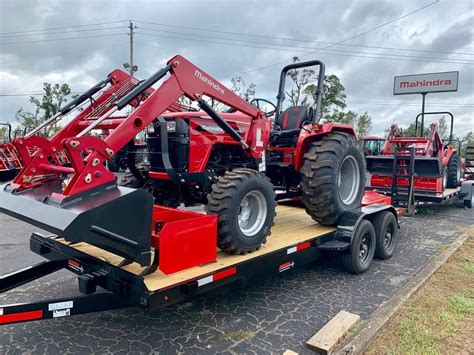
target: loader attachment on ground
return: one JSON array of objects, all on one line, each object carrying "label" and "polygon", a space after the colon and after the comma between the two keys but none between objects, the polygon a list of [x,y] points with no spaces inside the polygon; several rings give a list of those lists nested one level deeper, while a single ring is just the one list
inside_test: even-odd
[{"label": "loader attachment on ground", "polygon": [[52,191],[61,191],[60,181],[56,180],[48,182],[35,188],[17,191],[8,184],[0,185],[0,211],[62,237],[72,243],[85,242],[111,252],[138,263],[143,266],[149,266],[151,262],[151,231],[153,205],[152,196],[143,190],[137,190],[111,185],[73,197],[73,199],[58,201],[50,197]]},{"label": "loader attachment on ground", "polygon": [[[440,161],[438,158],[434,157],[416,156],[415,159],[414,169],[414,173],[418,176],[423,177],[438,177],[442,176],[442,166]],[[367,170],[372,174],[392,175],[393,170],[394,156],[392,155],[380,155],[376,156],[366,156]]]}]

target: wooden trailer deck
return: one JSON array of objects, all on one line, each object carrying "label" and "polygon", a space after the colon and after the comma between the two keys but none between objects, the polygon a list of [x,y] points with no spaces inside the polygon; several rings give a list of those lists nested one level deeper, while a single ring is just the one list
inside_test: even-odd
[{"label": "wooden trailer deck", "polygon": [[[261,249],[255,252],[244,255],[230,255],[222,251],[218,252],[217,261],[215,262],[192,268],[168,275],[164,274],[159,270],[144,277],[144,282],[149,291],[155,291],[160,290],[204,276],[251,259],[260,257],[269,253],[296,245],[301,243],[327,234],[334,231],[335,227],[328,227],[322,226],[313,221],[306,213],[303,207],[279,205],[277,208],[277,216],[272,230],[272,234],[268,237],[267,243],[263,245]],[[86,243],[81,242],[70,246],[89,255],[116,266],[124,259],[114,254]],[[123,269],[137,275],[141,273],[143,269],[137,262],[123,267]],[[69,243],[63,240],[57,240],[67,244]]]}]

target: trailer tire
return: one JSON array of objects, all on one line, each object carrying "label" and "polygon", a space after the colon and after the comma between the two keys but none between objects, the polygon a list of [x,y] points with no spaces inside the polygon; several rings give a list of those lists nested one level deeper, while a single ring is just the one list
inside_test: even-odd
[{"label": "trailer tire", "polygon": [[398,237],[398,229],[397,220],[392,212],[388,211],[384,211],[375,215],[375,216],[372,222],[376,235],[376,242],[375,257],[382,260],[389,259],[393,254],[395,250]]},{"label": "trailer tire", "polygon": [[461,178],[461,161],[460,157],[457,153],[453,153],[448,163],[447,168],[447,188],[455,188],[459,187],[460,182]]},{"label": "trailer tire", "polygon": [[467,200],[463,200],[464,204],[464,206],[471,209],[473,205],[474,195],[474,193],[472,196],[471,194],[471,199]]},{"label": "trailer tire", "polygon": [[302,175],[301,186],[303,202],[306,208],[306,212],[316,221],[323,225],[333,225],[337,224],[342,214],[349,210],[359,207],[363,197],[366,179],[364,157],[353,136],[342,132],[330,132],[320,140],[312,143],[309,149],[304,155],[304,162],[301,171]]},{"label": "trailer tire", "polygon": [[354,274],[359,274],[365,272],[370,266],[374,257],[376,246],[376,234],[373,226],[371,222],[367,220],[362,220],[358,226],[354,234],[349,251],[350,252],[342,252],[339,259],[342,267],[347,271]]},{"label": "trailer tire", "polygon": [[231,254],[244,254],[258,250],[270,234],[273,225],[276,212],[276,196],[270,181],[265,175],[255,170],[244,168],[240,168],[224,174],[217,182],[213,184],[211,193],[207,196],[208,202],[205,208],[207,214],[218,214],[218,235],[217,243],[219,248]]}]

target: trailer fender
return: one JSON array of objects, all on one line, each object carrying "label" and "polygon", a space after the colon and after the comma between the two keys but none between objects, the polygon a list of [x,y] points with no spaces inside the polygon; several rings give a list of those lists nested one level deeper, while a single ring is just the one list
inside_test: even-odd
[{"label": "trailer fender", "polygon": [[468,180],[463,182],[462,182],[459,196],[464,202],[465,206],[469,206],[470,205],[472,209],[472,205],[474,198],[474,181],[472,180]]},{"label": "trailer fender", "polygon": [[344,213],[340,221],[334,234],[334,239],[318,245],[318,249],[322,250],[343,251],[349,250],[355,233],[362,220],[366,219],[371,222],[375,216],[383,211],[389,211],[394,214],[396,219],[398,228],[400,228],[397,212],[393,206],[381,204],[365,206],[360,209],[348,211]]}]

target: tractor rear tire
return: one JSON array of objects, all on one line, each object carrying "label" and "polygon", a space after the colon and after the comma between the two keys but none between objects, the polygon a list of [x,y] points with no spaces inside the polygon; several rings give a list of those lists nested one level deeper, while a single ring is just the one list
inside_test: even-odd
[{"label": "tractor rear tire", "polygon": [[240,168],[224,174],[212,187],[212,191],[207,197],[208,203],[205,207],[207,214],[218,214],[218,247],[228,253],[233,254],[244,254],[258,250],[270,234],[274,222],[276,205],[276,197],[270,180],[263,174],[255,170],[244,168]]},{"label": "tractor rear tire", "polygon": [[460,157],[457,153],[453,153],[448,163],[447,168],[447,188],[455,188],[459,187],[461,176],[461,161]]},{"label": "tractor rear tire", "polygon": [[364,192],[366,179],[364,157],[353,136],[342,132],[331,132],[324,136],[321,140],[313,142],[304,156],[304,163],[301,170],[302,176],[301,186],[303,202],[306,208],[306,212],[316,221],[323,225],[335,225],[346,211],[360,207]]}]

